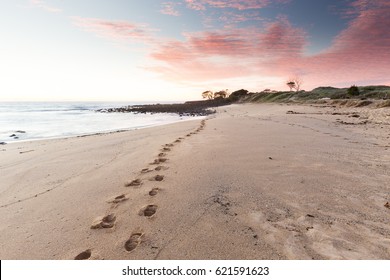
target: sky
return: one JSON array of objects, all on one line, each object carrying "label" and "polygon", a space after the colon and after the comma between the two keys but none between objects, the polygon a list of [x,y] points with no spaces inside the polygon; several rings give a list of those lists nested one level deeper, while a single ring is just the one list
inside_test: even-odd
[{"label": "sky", "polygon": [[352,85],[390,85],[390,0],[228,0],[54,0],[0,0],[0,101],[176,101],[200,99],[202,91],[237,90],[242,88],[255,92],[266,89],[277,90],[288,90],[286,83],[289,78],[298,77],[303,81],[301,88],[307,91],[319,86],[348,87]]}]

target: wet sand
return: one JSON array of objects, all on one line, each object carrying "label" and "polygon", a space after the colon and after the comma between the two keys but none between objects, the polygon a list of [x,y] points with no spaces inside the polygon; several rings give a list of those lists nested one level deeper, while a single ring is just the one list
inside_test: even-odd
[{"label": "wet sand", "polygon": [[317,105],[311,106],[267,104],[246,104],[220,107],[217,114],[206,119],[132,131],[84,137],[8,144],[0,147],[0,229],[0,259],[306,259],[390,259],[390,209],[384,205],[390,201],[390,109],[342,108]]}]

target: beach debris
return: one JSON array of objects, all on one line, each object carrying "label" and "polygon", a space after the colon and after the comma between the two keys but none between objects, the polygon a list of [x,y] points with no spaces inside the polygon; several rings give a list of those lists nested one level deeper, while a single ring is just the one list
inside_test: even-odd
[{"label": "beach debris", "polygon": [[303,113],[297,112],[290,110],[285,113],[287,114],[305,114]]},{"label": "beach debris", "polygon": [[315,216],[310,214],[306,214],[306,216],[311,218],[315,218]]},{"label": "beach debris", "polygon": [[388,208],[389,210],[390,208],[390,203],[388,202],[387,201],[384,205],[384,207]]},{"label": "beach debris", "polygon": [[126,251],[128,251],[130,252],[137,248],[137,246],[141,243],[142,239],[142,236],[145,234],[141,232],[134,232],[126,242],[124,248],[125,246]]},{"label": "beach debris", "polygon": [[12,134],[8,137],[16,137],[16,134]]},{"label": "beach debris", "polygon": [[26,131],[18,130],[14,132],[17,133],[22,133],[22,134],[26,133]]},{"label": "beach debris", "polygon": [[22,151],[18,153],[21,154],[32,152],[36,150],[29,150],[27,151]]},{"label": "beach debris", "polygon": [[271,157],[267,157],[271,160],[273,160],[273,158]]},{"label": "beach debris", "polygon": [[142,182],[140,179],[136,179],[130,182],[125,184],[126,187],[135,186],[139,186],[143,183]]},{"label": "beach debris", "polygon": [[79,254],[73,259],[75,260],[86,260],[90,258],[92,254],[91,250],[89,249],[87,250],[86,250]]}]

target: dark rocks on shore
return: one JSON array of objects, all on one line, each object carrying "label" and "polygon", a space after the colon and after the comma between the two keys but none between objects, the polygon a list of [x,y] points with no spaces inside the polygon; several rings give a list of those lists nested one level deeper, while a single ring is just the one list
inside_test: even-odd
[{"label": "dark rocks on shore", "polygon": [[26,133],[26,131],[18,130],[14,132],[17,133],[24,133],[22,134]]},{"label": "dark rocks on shore", "polygon": [[8,143],[4,142],[0,142],[0,145],[6,145]]},{"label": "dark rocks on shore", "polygon": [[223,106],[231,104],[230,100],[224,99],[214,99],[216,100],[195,101],[191,101],[179,104],[161,104],[143,105],[139,105],[129,106],[117,108],[101,109],[97,110],[97,112],[108,113],[118,112],[122,113],[126,113],[130,112],[137,113],[175,113],[181,116],[204,116],[209,115],[215,113],[215,111],[208,108]]}]

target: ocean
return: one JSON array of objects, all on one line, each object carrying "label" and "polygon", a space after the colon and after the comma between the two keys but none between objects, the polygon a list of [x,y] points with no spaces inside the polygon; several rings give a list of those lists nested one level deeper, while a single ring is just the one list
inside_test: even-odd
[{"label": "ocean", "polygon": [[119,107],[140,104],[128,102],[124,103],[96,102],[92,103],[88,102],[25,102],[21,103],[13,102],[0,103],[0,142],[10,143],[10,142],[57,138],[85,135],[104,132],[108,132],[120,130],[128,130],[137,129],[166,124],[194,119],[198,119],[203,117],[191,117],[185,116],[181,117],[176,114],[145,114],[123,113],[104,113],[94,112],[98,109]]}]

